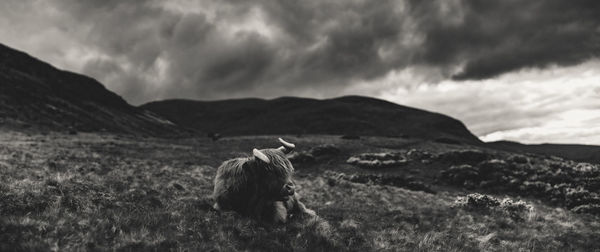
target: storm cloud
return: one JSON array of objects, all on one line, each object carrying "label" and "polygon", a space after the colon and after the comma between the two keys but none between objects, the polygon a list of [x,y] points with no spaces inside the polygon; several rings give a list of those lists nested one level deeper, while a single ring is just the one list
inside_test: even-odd
[{"label": "storm cloud", "polygon": [[[310,96],[312,92],[331,97],[358,82],[372,80],[394,71],[414,66],[424,66],[432,70],[429,74],[439,81],[450,78],[459,80],[492,78],[501,74],[525,68],[542,68],[554,65],[574,65],[598,56],[600,39],[600,3],[596,1],[483,1],[479,0],[419,1],[258,1],[160,1],[148,0],[126,1],[75,1],[71,0],[39,1],[14,1],[3,1],[1,13],[17,27],[39,22],[40,29],[31,33],[45,32],[61,38],[56,43],[67,40],[72,47],[62,47],[63,54],[72,54],[73,60],[64,66],[97,78],[135,104],[156,99],[177,97],[211,99],[245,96],[271,97],[285,95],[291,91]],[[54,58],[62,56],[54,51]],[[11,34],[23,37],[28,34]]]}]

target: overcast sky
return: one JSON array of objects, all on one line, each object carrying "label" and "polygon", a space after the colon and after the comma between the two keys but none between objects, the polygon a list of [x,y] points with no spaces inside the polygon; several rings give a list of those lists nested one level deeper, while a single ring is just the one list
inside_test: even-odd
[{"label": "overcast sky", "polygon": [[530,0],[480,1],[469,0],[407,1],[369,0],[286,0],[282,1],[240,0],[170,1],[152,0],[104,1],[60,0],[2,0],[0,4],[0,43],[19,49],[59,67],[92,76],[135,105],[159,99],[178,98],[211,100],[223,98],[297,96],[324,98],[352,94],[372,96],[449,115],[462,120],[472,132],[487,141],[505,139],[531,143],[547,142],[600,144],[600,0]]}]

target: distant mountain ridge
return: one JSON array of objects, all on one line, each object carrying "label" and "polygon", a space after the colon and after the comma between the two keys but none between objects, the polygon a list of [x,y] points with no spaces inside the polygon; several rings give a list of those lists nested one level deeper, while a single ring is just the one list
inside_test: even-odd
[{"label": "distant mountain ridge", "polygon": [[600,146],[584,145],[550,144],[530,145],[506,141],[483,143],[466,128],[459,120],[440,114],[400,105],[379,99],[357,96],[347,96],[337,98],[320,100],[307,98],[285,97],[269,100],[254,98],[208,101],[200,101],[177,99],[151,102],[140,106],[189,129],[205,133],[210,132],[228,135],[308,134],[356,135],[361,136],[398,136],[419,138],[444,143],[453,143],[458,142],[517,153],[528,153],[557,156],[583,162],[600,163]]},{"label": "distant mountain ridge", "polygon": [[60,70],[27,54],[0,44],[0,125],[17,125],[52,129],[76,131],[103,131],[150,135],[169,135],[186,133],[181,128],[153,113],[130,105],[119,96],[108,90],[99,82],[89,77],[71,72]]},{"label": "distant mountain ridge", "polygon": [[378,99],[358,96],[345,96],[337,98],[320,100],[316,99],[292,97],[284,97],[268,100],[254,98],[213,101],[169,100],[152,102],[145,104],[140,107],[151,111],[180,125],[202,132],[216,132],[228,135],[292,134],[322,134],[372,136],[395,136],[414,137],[426,139],[442,139],[474,144],[482,142],[466,128],[463,123],[453,118],[440,114],[404,106]]},{"label": "distant mountain ridge", "polygon": [[269,100],[252,98],[215,101],[170,100],[150,102],[139,107],[132,106],[119,96],[105,88],[102,84],[90,77],[58,69],[27,54],[0,44],[0,128],[17,127],[65,131],[108,132],[155,136],[190,136],[196,133],[216,132],[226,135],[247,135],[320,134],[370,136],[395,136],[419,138],[445,143],[454,143],[458,142],[513,152],[553,155],[573,160],[600,163],[600,146],[553,144],[529,145],[506,141],[483,143],[466,128],[462,122],[447,116],[368,97],[350,96],[322,100],[306,98],[286,97]]}]

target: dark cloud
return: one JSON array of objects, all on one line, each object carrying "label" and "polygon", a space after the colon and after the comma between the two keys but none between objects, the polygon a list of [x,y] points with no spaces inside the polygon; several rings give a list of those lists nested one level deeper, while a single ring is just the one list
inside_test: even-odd
[{"label": "dark cloud", "polygon": [[573,65],[600,55],[600,2],[587,0],[565,1],[558,0],[536,1],[499,1],[465,0],[458,6],[459,10],[451,10],[455,14],[461,13],[462,21],[453,24],[430,13],[436,4],[424,1],[412,1],[413,13],[418,13],[423,17],[419,20],[420,26],[427,35],[424,45],[426,49],[422,60],[429,64],[439,64],[464,63],[464,70],[451,76],[457,80],[490,78],[500,74],[528,67],[544,68],[550,65]]},{"label": "dark cloud", "polygon": [[[448,77],[457,80],[484,79],[525,68],[542,68],[554,65],[574,65],[600,55],[600,2],[579,0],[493,1],[473,0],[413,1],[326,1],[314,0],[292,1],[235,0],[173,1],[144,0],[124,1],[86,1],[64,0],[30,2],[11,0],[0,6],[26,13],[28,2],[32,11],[31,18],[20,20],[24,23],[35,23],[28,31],[34,34],[36,28],[55,27],[54,41],[70,40],[68,50],[79,50],[67,64],[98,79],[136,104],[156,99],[180,97],[202,99],[214,99],[245,96],[271,97],[284,95],[303,94],[314,96],[334,96],[356,83],[377,80],[392,72],[421,65],[431,70],[438,82]],[[20,15],[2,12],[12,20],[19,20]],[[52,42],[32,41],[27,43],[47,44]],[[44,50],[48,54],[59,45]],[[54,50],[53,59],[59,54]],[[35,8],[42,3],[44,8]]]}]

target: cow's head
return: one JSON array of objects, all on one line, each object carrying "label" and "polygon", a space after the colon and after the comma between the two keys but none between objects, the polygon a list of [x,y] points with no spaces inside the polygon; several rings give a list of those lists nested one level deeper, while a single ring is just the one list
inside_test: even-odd
[{"label": "cow's head", "polygon": [[295,186],[292,180],[294,169],[290,161],[284,156],[295,149],[295,145],[285,141],[279,137],[279,140],[282,145],[281,147],[274,149],[261,149],[263,150],[254,149],[253,154],[255,161],[255,169],[260,172],[261,184],[264,185],[263,192],[272,200],[288,200],[290,196],[294,195],[295,191]]}]

